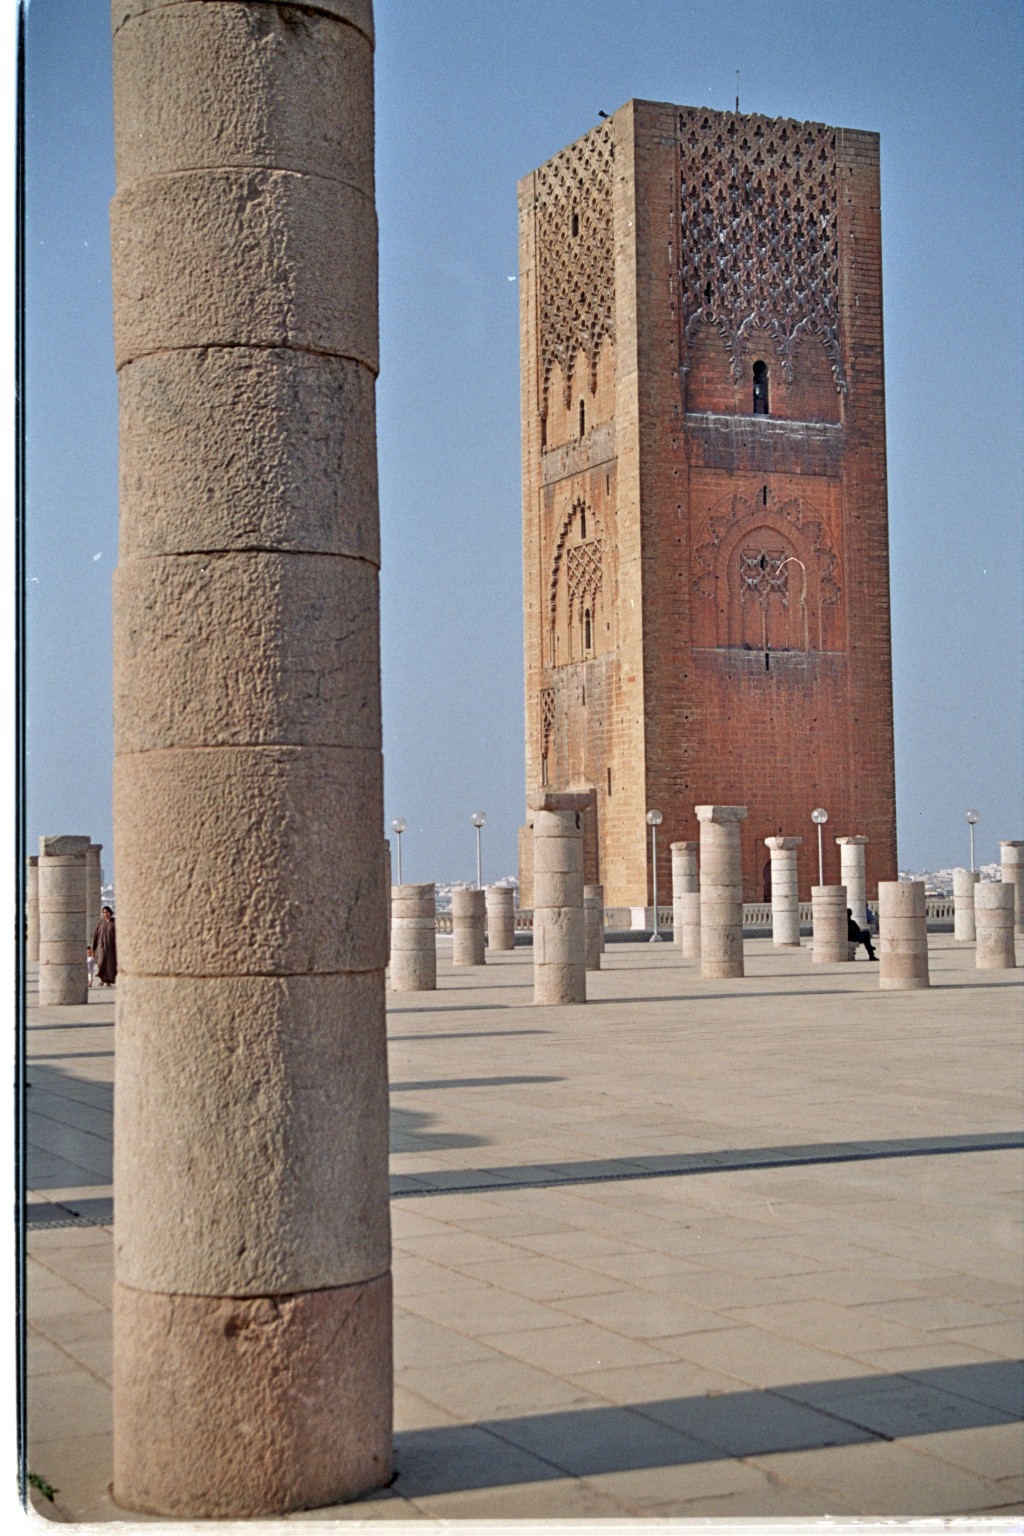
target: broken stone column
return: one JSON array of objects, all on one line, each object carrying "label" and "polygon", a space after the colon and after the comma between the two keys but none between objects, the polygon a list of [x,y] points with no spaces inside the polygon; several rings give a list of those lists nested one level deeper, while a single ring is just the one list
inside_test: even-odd
[{"label": "broken stone column", "polygon": [[697,857],[699,843],[695,841],[671,843],[674,942],[681,950],[683,958],[699,959],[700,955],[700,886]]},{"label": "broken stone column", "polygon": [[39,963],[39,1006],[77,1005],[88,1002],[88,982],[84,936],[86,903],[86,865],[89,838],[76,836],[42,836],[38,864]]},{"label": "broken stone column", "polygon": [[472,888],[455,888],[452,892],[452,926],[453,940],[452,963],[457,966],[480,965],[485,964],[485,894],[483,890]]},{"label": "broken stone column", "polygon": [[928,949],[926,924],[925,885],[923,881],[901,882],[879,882],[879,984],[881,989],[892,990],[922,989],[929,986]]},{"label": "broken stone column", "polygon": [[120,546],[115,588],[115,817],[120,965],[115,1115],[114,1496],[119,1505],[177,1519],[261,1517],[351,1499],[391,1478],[391,1302],[384,976],[387,938],[379,692],[378,529],[374,397],[378,354],[370,0],[258,4],[113,0],[116,191],[111,213],[116,360],[120,400]]},{"label": "broken stone column", "polygon": [[585,970],[599,970],[601,966],[601,955],[605,947],[604,926],[604,885],[585,885],[583,891],[585,950]]},{"label": "broken stone column", "polygon": [[96,927],[99,923],[102,903],[100,857],[103,845],[90,843],[86,860],[86,904],[85,941],[87,946],[91,946]]},{"label": "broken stone column", "polygon": [[764,839],[769,850],[771,863],[772,923],[773,943],[774,947],[795,947],[800,945],[800,921],[798,891],[797,850],[802,844],[803,838],[777,836]]},{"label": "broken stone column", "polygon": [[812,963],[836,963],[850,961],[847,914],[848,894],[845,885],[832,886],[812,886]]},{"label": "broken stone column", "polygon": [[1001,876],[1002,882],[1012,887],[1015,894],[1014,906],[1015,910],[1014,930],[1018,937],[1024,936],[1024,841],[1016,840],[1000,841],[1001,857]]},{"label": "broken stone column", "polygon": [[583,900],[583,813],[590,802],[589,794],[561,793],[550,791],[529,797],[528,806],[533,816],[534,882],[533,955],[534,965],[534,1002],[541,1005],[586,1002],[585,935]]},{"label": "broken stone column", "polygon": [[747,816],[747,808],[740,806],[702,805],[695,808],[700,827],[701,976],[711,980],[744,975],[741,847],[739,822]]},{"label": "broken stone column", "polygon": [[869,840],[867,836],[847,836],[834,839],[840,848],[840,879],[847,891],[847,903],[857,924],[862,928],[867,927],[867,898],[864,849]]},{"label": "broken stone column", "polygon": [[1008,883],[986,881],[979,883],[975,893],[975,911],[977,936],[976,969],[1014,968],[1016,964],[1014,925],[1014,888]]},{"label": "broken stone column", "polygon": [[27,965],[38,964],[39,958],[39,889],[38,856],[29,856],[27,860],[26,893],[26,948],[25,959]]},{"label": "broken stone column", "polygon": [[434,883],[404,885],[393,887],[391,895],[391,938],[390,985],[393,992],[436,990],[436,896]]},{"label": "broken stone column", "polygon": [[953,872],[954,926],[954,939],[958,942],[975,942],[976,936],[975,903],[976,888],[980,878],[980,872],[957,867]]},{"label": "broken stone column", "polygon": [[515,946],[515,927],[514,888],[508,885],[495,885],[487,888],[485,893],[487,944],[492,951],[513,951]]}]

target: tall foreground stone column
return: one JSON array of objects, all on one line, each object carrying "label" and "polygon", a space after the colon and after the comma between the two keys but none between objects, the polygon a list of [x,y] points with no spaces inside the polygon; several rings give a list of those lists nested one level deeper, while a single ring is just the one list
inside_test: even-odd
[{"label": "tall foreground stone column", "polygon": [[1016,840],[1009,840],[1000,842],[1001,858],[1001,882],[1012,886],[1014,891],[1014,929],[1017,937],[1024,935],[1024,841]]},{"label": "tall foreground stone column", "polygon": [[867,899],[864,849],[869,840],[866,836],[848,836],[835,838],[840,850],[840,882],[847,890],[847,903],[857,924],[862,928],[867,926]]},{"label": "tall foreground stone column", "polygon": [[771,862],[772,921],[773,946],[778,947],[796,947],[800,945],[800,924],[798,890],[797,850],[802,844],[803,838],[778,836],[766,838],[765,843],[769,850]]},{"label": "tall foreground stone column", "polygon": [[977,888],[975,905],[977,929],[976,969],[1014,968],[1016,964],[1014,929],[1014,908],[1013,891],[1009,883],[983,882]]},{"label": "tall foreground stone column", "polygon": [[954,926],[954,939],[958,942],[975,942],[976,936],[975,903],[976,888],[980,879],[980,872],[957,867],[953,872]]},{"label": "tall foreground stone column", "polygon": [[528,807],[533,813],[534,885],[533,950],[535,1004],[585,1003],[586,999],[585,932],[583,902],[584,874],[582,814],[589,803],[588,794],[542,792],[529,798]]},{"label": "tall foreground stone column", "polygon": [[26,885],[26,964],[37,964],[39,960],[39,889],[38,856],[29,856],[27,860]]},{"label": "tall foreground stone column", "polygon": [[701,976],[711,980],[744,975],[743,942],[742,873],[739,822],[747,816],[747,807],[735,806],[702,805],[695,808],[700,828]]},{"label": "tall foreground stone column", "polygon": [[86,901],[86,862],[89,838],[76,836],[45,836],[40,838],[38,873],[39,910],[39,1002],[41,1006],[85,1004],[88,1000],[88,982],[84,934]]},{"label": "tall foreground stone column", "polygon": [[926,988],[930,985],[927,942],[925,885],[923,881],[903,882],[879,882],[879,986],[886,990],[909,990]]},{"label": "tall foreground stone column", "polygon": [[93,936],[100,919],[102,898],[101,889],[101,872],[100,857],[102,850],[102,845],[91,843],[87,851],[86,862],[86,892],[85,941],[87,945],[91,945]]},{"label": "tall foreground stone column", "polygon": [[700,886],[697,861],[698,845],[696,841],[671,843],[674,941],[684,958],[696,959],[700,957]]},{"label": "tall foreground stone column", "polygon": [[849,961],[849,947],[847,913],[848,895],[846,886],[812,886],[812,963],[836,963]]},{"label": "tall foreground stone column", "polygon": [[115,834],[120,962],[115,1140],[114,1497],[120,1504],[177,1518],[258,1516],[336,1502],[387,1482],[391,1472],[391,1305],[384,985],[386,941],[379,686],[378,543],[374,409],[377,344],[371,12],[368,0],[262,4],[114,0],[117,193],[112,208],[116,355],[120,394],[120,563],[115,585]]},{"label": "tall foreground stone column", "polygon": [[515,916],[513,887],[508,885],[494,885],[485,889],[487,944],[492,951],[513,951],[515,946]]}]

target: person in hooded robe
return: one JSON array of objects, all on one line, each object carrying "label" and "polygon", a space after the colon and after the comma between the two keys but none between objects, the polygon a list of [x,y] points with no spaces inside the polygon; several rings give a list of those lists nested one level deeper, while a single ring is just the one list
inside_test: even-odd
[{"label": "person in hooded robe", "polygon": [[101,911],[101,916],[93,935],[92,946],[95,977],[100,985],[112,986],[116,983],[117,963],[116,932],[113,911],[109,906],[104,906]]}]

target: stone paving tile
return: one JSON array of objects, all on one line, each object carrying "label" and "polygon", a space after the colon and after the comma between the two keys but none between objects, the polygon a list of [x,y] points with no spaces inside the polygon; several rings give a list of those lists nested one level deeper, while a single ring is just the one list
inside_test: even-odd
[{"label": "stone paving tile", "polygon": [[686,1516],[689,1506],[698,1500],[722,1499],[734,1494],[744,1494],[756,1505],[760,1505],[770,1486],[770,1481],[763,1469],[735,1460],[695,1460],[678,1464],[651,1465],[644,1462],[635,1468],[589,1473],[586,1478],[590,1485],[631,1505],[642,1515]]},{"label": "stone paving tile", "polygon": [[791,1382],[826,1382],[858,1372],[872,1373],[873,1368],[840,1355],[753,1327],[739,1325],[712,1332],[704,1332],[659,1339],[658,1347],[665,1351],[672,1350],[681,1357],[758,1387],[774,1387]]},{"label": "stone paving tile", "polygon": [[28,1390],[27,1422],[33,1443],[41,1450],[50,1440],[64,1440],[86,1428],[91,1436],[112,1430],[111,1394],[108,1386],[85,1371],[72,1369],[31,1378]]},{"label": "stone paving tile", "polygon": [[469,1421],[550,1409],[569,1409],[597,1401],[586,1389],[507,1356],[500,1356],[500,1369],[495,1364],[496,1350],[488,1357],[456,1364],[434,1364],[403,1369],[395,1375],[404,1387],[462,1420]]},{"label": "stone paving tile", "polygon": [[635,1339],[655,1340],[684,1333],[717,1330],[723,1328],[723,1317],[710,1309],[692,1305],[678,1293],[662,1294],[639,1291],[634,1287],[624,1287],[609,1293],[563,1300],[559,1304],[564,1311]]},{"label": "stone paving tile", "polygon": [[484,1341],[511,1357],[539,1366],[560,1376],[576,1379],[591,1371],[623,1365],[642,1365],[672,1358],[670,1354],[646,1343],[585,1322],[573,1322],[568,1326],[484,1335]]},{"label": "stone paving tile", "polygon": [[831,1491],[861,1514],[899,1517],[955,1515],[973,1511],[996,1510],[1007,1507],[1006,1492],[996,1483],[912,1449],[906,1443],[875,1442],[752,1458],[752,1465],[790,1481]]},{"label": "stone paving tile", "polygon": [[633,1507],[594,1486],[585,1479],[558,1477],[547,1481],[509,1485],[504,1483],[486,1488],[417,1497],[414,1502],[419,1511],[446,1520],[471,1520],[475,1522],[514,1521],[530,1521],[587,1522],[600,1519],[621,1521],[633,1513]]},{"label": "stone paving tile", "polygon": [[453,1293],[443,1290],[438,1293],[407,1298],[404,1308],[407,1312],[433,1319],[450,1327],[456,1322],[460,1334],[479,1337],[493,1333],[545,1329],[566,1324],[566,1315],[551,1305],[537,1303],[505,1291],[495,1285],[478,1285]]},{"label": "stone paving tile", "polygon": [[853,1356],[861,1348],[891,1348],[908,1347],[925,1342],[926,1337],[920,1329],[888,1322],[866,1307],[844,1307],[815,1299],[804,1299],[756,1307],[734,1309],[731,1315],[737,1320],[774,1333]]},{"label": "stone paving tile", "polygon": [[[898,1323],[904,1322],[925,1332],[963,1328],[972,1329],[981,1324],[998,1324],[1003,1320],[994,1310],[959,1298],[929,1296],[921,1298],[890,1301],[872,1301],[864,1308],[874,1317],[880,1317]],[[879,1347],[884,1348],[884,1343],[879,1339]]]},{"label": "stone paving tile", "polygon": [[467,1361],[494,1361],[497,1357],[495,1351],[479,1340],[465,1336],[428,1318],[416,1315],[396,1305],[394,1317],[394,1352],[396,1376],[418,1367],[444,1366]]},{"label": "stone paving tile", "polygon": [[535,1300],[555,1300],[559,1298],[595,1294],[616,1288],[608,1276],[567,1263],[542,1257],[513,1257],[511,1262],[453,1265],[462,1274],[502,1286],[510,1292]]},{"label": "stone paving tile", "polygon": [[994,1482],[1007,1489],[1010,1498],[1017,1496],[1019,1479],[1024,1478],[1024,1425],[1019,1420],[1003,1425],[989,1425],[982,1429],[961,1428],[951,1431],[929,1433],[914,1437],[913,1447],[916,1451],[967,1469],[983,1479]]}]

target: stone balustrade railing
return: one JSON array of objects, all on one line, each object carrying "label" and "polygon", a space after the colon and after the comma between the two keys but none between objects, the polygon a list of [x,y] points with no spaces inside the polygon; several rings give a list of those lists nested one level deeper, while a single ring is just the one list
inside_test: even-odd
[{"label": "stone balustrade railing", "polygon": [[[622,907],[605,907],[605,930],[609,933],[650,930],[650,909]],[[743,927],[747,934],[772,933],[771,902],[744,903],[743,912]],[[954,906],[952,897],[931,897],[926,901],[926,920],[929,926],[953,922]],[[533,912],[528,909],[517,909],[515,913],[515,932],[520,933],[533,932]],[[450,911],[439,911],[436,915],[436,929],[439,934],[452,934],[452,915]],[[673,908],[669,905],[658,907],[659,929],[670,933],[673,922]],[[802,928],[810,930],[812,919],[811,902],[800,902],[799,907],[799,920]]]}]

